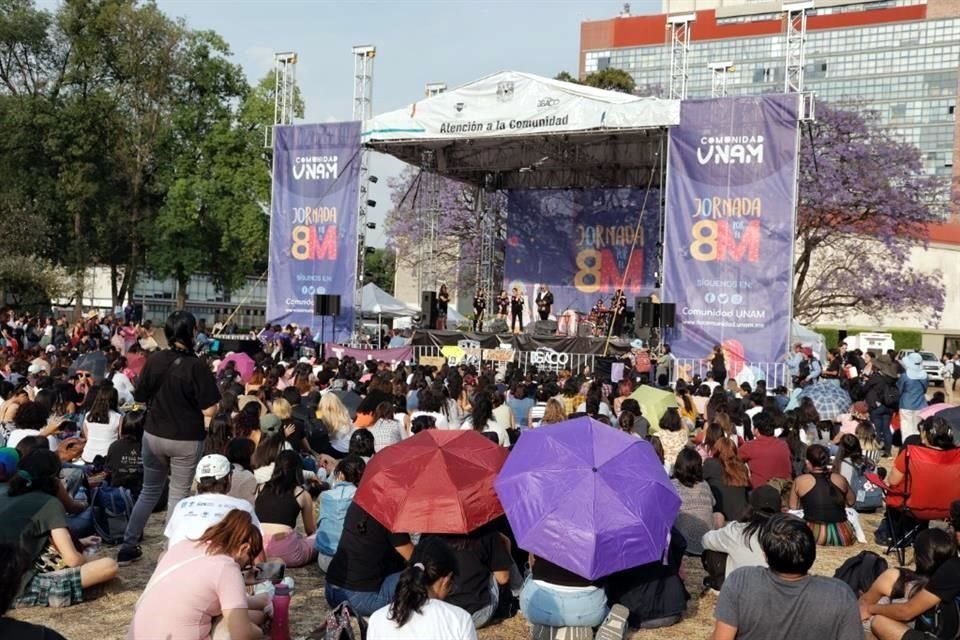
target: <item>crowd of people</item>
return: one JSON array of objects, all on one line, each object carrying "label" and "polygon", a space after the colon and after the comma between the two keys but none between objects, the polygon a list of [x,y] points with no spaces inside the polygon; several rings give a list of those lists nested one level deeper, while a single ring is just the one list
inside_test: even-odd
[{"label": "crowd of people", "polygon": [[[870,482],[895,447],[890,417],[899,415],[899,450],[886,481],[896,487],[907,473],[904,451],[910,445],[937,450],[954,449],[953,427],[940,417],[921,418],[928,389],[911,353],[901,360],[838,351],[826,368],[814,367],[802,346],[795,353],[795,392],[728,380],[719,352],[706,380],[648,381],[673,395],[675,406],[646,415],[635,396],[640,380],[629,374],[616,384],[589,372],[444,367],[297,356],[273,329],[248,372],[209,353],[209,339],[190,313],[174,312],[163,327],[167,348],[161,349],[146,322],[90,315],[80,326],[3,311],[0,317],[0,441],[0,607],[68,606],[90,599],[130,563],[141,560],[144,531],[150,517],[164,517],[164,552],[131,617],[128,638],[259,638],[277,614],[277,595],[295,586],[282,567],[323,572],[327,606],[345,605],[369,621],[368,638],[475,638],[478,629],[521,612],[536,632],[572,628],[600,638],[624,638],[627,628],[658,628],[680,623],[689,598],[681,567],[686,556],[705,567],[704,589],[717,591],[715,638],[827,637],[832,638],[956,638],[960,632],[960,565],[955,534],[960,528],[960,501],[954,505],[950,534],[934,527],[913,538],[915,569],[897,567],[881,574],[859,593],[838,579],[809,575],[819,546],[849,546],[863,536],[859,514],[883,509],[882,490]],[[368,465],[382,452],[426,430],[473,430],[509,451],[525,433],[584,415],[651,445],[682,502],[662,560],[593,580],[520,548],[505,516],[463,535],[389,530],[354,500]],[[843,415],[822,419],[814,403],[797,392],[833,371],[856,402]],[[26,623],[2,617],[0,637],[27,638]],[[905,526],[911,514],[889,514],[893,526]],[[102,544],[117,545],[115,559],[103,553]]]}]

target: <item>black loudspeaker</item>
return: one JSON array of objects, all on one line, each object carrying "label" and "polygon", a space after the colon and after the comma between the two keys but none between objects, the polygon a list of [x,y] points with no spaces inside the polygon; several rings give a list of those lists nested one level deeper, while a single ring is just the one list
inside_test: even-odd
[{"label": "black loudspeaker", "polygon": [[341,295],[330,295],[316,294],[314,298],[314,315],[321,316],[334,317],[340,315]]},{"label": "black loudspeaker", "polygon": [[422,326],[432,329],[436,327],[437,311],[437,293],[434,291],[423,291],[421,295],[421,304]]},{"label": "black loudspeaker", "polygon": [[674,303],[662,303],[659,305],[660,309],[660,318],[663,328],[672,328],[675,326],[676,306]]},{"label": "black loudspeaker", "polygon": [[651,302],[649,297],[637,297],[635,303],[635,319],[634,323],[635,329],[652,327],[657,325],[655,316],[657,305]]},{"label": "black loudspeaker", "polygon": [[848,331],[845,329],[839,329],[838,332],[838,344],[842,344],[844,341],[848,336]]},{"label": "black loudspeaker", "polygon": [[557,321],[547,320],[537,320],[528,324],[526,330],[534,335],[543,336],[551,336],[556,335],[558,326]]},{"label": "black loudspeaker", "polygon": [[506,321],[501,319],[495,319],[484,322],[484,333],[508,333],[508,327]]}]

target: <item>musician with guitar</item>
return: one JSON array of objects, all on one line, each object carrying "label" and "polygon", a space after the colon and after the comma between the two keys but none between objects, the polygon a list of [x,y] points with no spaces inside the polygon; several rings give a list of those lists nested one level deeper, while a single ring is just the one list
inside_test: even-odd
[{"label": "musician with guitar", "polygon": [[536,297],[536,301],[539,317],[542,322],[548,319],[554,302],[554,298],[547,285],[542,284]]}]

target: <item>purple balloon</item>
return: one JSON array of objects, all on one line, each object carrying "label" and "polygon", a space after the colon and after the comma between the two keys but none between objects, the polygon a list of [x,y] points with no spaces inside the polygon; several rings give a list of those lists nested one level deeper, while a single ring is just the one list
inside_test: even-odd
[{"label": "purple balloon", "polygon": [[669,542],[669,533],[679,511],[681,502],[652,446],[647,442],[589,418],[584,417],[525,431],[497,477],[495,488],[514,532],[519,547],[590,580],[661,559]]}]

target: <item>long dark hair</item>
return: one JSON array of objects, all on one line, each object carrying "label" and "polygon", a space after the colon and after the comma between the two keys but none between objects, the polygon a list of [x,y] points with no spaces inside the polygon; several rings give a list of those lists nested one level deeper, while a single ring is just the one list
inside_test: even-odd
[{"label": "long dark hair", "polygon": [[863,464],[863,455],[859,439],[854,434],[843,434],[838,442],[838,445],[833,464],[834,469],[839,473],[843,461],[847,460],[853,465],[858,466]]},{"label": "long dark hair", "polygon": [[227,447],[233,438],[233,430],[232,421],[229,413],[224,412],[220,412],[212,418],[208,428],[204,448],[204,455],[213,454],[218,454],[225,455]]},{"label": "long dark hair", "polygon": [[[744,542],[748,549],[752,550],[751,539],[754,534],[759,534],[762,528],[773,515],[780,513],[779,509],[775,510],[771,510],[766,508],[756,508],[751,504],[747,508],[739,522],[747,524],[742,533]],[[768,484],[764,486],[773,489]],[[756,491],[763,489],[763,487],[759,487]]]},{"label": "long dark hair", "polygon": [[37,449],[33,450],[22,458],[17,465],[17,471],[8,483],[8,496],[13,497],[33,492],[41,492],[56,497],[60,486],[59,475],[62,466],[58,455],[47,449]]},{"label": "long dark hair", "polygon": [[[892,588],[890,598],[912,598],[914,594],[926,585],[935,571],[949,559],[956,556],[956,543],[953,535],[941,529],[932,528],[921,531],[917,536],[914,543],[915,561],[916,570],[900,567],[899,575]],[[912,587],[910,593],[905,592],[908,584]]]},{"label": "long dark hair", "polygon": [[425,536],[416,546],[408,566],[401,574],[390,608],[390,619],[396,623],[397,627],[401,627],[407,623],[414,613],[420,613],[429,599],[428,587],[445,577],[455,575],[457,566],[456,559],[448,544],[438,536]]},{"label": "long dark hair", "polygon": [[303,464],[299,454],[294,451],[284,450],[277,457],[271,479],[264,485],[263,491],[279,496],[294,491],[296,487],[303,485]]},{"label": "long dark hair", "polygon": [[471,422],[473,430],[481,432],[485,430],[488,422],[493,418],[493,404],[492,399],[489,393],[478,393],[475,397],[471,414]]}]

